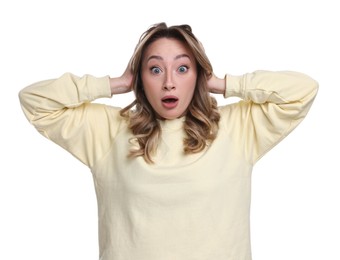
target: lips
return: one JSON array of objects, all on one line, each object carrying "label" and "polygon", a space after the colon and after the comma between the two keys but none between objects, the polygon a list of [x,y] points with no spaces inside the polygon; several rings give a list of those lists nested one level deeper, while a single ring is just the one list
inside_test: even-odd
[{"label": "lips", "polygon": [[163,106],[166,108],[173,108],[177,106],[178,102],[178,98],[175,96],[166,96],[161,99],[162,101]]}]

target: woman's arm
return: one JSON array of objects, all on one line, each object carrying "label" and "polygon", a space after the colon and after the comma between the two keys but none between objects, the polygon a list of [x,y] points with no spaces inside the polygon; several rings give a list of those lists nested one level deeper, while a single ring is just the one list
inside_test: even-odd
[{"label": "woman's arm", "polygon": [[301,73],[289,71],[273,72],[275,71],[257,71],[239,76],[227,75],[223,89],[222,79],[213,78],[208,81],[209,88],[228,97],[236,96],[242,99],[239,103],[222,108],[220,112],[224,113],[226,119],[225,123],[229,128],[233,128],[240,133],[240,138],[239,143],[244,146],[245,151],[248,155],[250,162],[254,163],[286,136],[304,119],[308,112],[318,91],[318,83],[307,75]]},{"label": "woman's arm", "polygon": [[208,81],[208,86],[209,92],[216,94],[220,94],[224,95],[225,94],[226,86],[226,77],[224,78],[219,78],[214,74],[213,73],[211,77]]},{"label": "woman's arm", "polygon": [[91,168],[95,163],[108,149],[118,130],[121,119],[119,115],[119,109],[100,104],[90,103],[94,100],[105,97],[110,98],[112,94],[111,85],[111,81],[108,76],[99,78],[88,75],[80,77],[67,73],[58,78],[51,80],[42,81],[29,86],[20,91],[19,96],[22,108],[27,118],[39,132],[68,151],[81,161]]}]

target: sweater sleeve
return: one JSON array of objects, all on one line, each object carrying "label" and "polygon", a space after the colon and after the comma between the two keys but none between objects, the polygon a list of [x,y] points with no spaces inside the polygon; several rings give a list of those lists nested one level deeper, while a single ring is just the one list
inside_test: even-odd
[{"label": "sweater sleeve", "polygon": [[90,75],[86,75],[80,77],[67,73],[57,79],[42,81],[29,86],[19,92],[19,97],[23,111],[29,122],[43,135],[68,151],[86,165],[90,167],[107,152],[119,127],[121,119],[119,115],[119,109],[102,104],[90,103],[97,98],[111,97],[111,94],[108,77],[97,78]]},{"label": "sweater sleeve", "polygon": [[268,151],[272,148],[284,138],[304,119],[308,112],[318,91],[318,83],[307,75],[296,72],[286,71],[277,72],[269,71],[257,71],[239,76],[235,76],[227,75],[227,79],[225,97],[236,96],[243,100],[224,109],[231,109],[226,113],[230,115],[225,123],[227,127],[231,127],[238,132],[236,136],[238,142],[250,163],[254,164],[257,161]]}]

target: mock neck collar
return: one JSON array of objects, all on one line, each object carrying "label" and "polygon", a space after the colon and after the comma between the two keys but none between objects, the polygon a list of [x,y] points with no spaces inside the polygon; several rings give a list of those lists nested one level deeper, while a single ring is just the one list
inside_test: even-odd
[{"label": "mock neck collar", "polygon": [[169,119],[162,120],[158,120],[162,129],[165,130],[177,130],[182,128],[185,120],[185,116],[178,118],[169,120]]}]

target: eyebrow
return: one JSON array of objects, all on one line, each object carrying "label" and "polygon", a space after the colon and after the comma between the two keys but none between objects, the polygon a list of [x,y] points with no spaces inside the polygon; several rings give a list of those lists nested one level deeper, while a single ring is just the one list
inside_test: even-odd
[{"label": "eyebrow", "polygon": [[[190,55],[185,54],[181,54],[176,56],[175,56],[174,60],[177,60],[181,58],[186,57],[190,60],[191,60],[189,56]],[[163,58],[161,56],[157,55],[153,55],[151,56],[146,60],[148,61],[152,59],[163,60]]]}]

